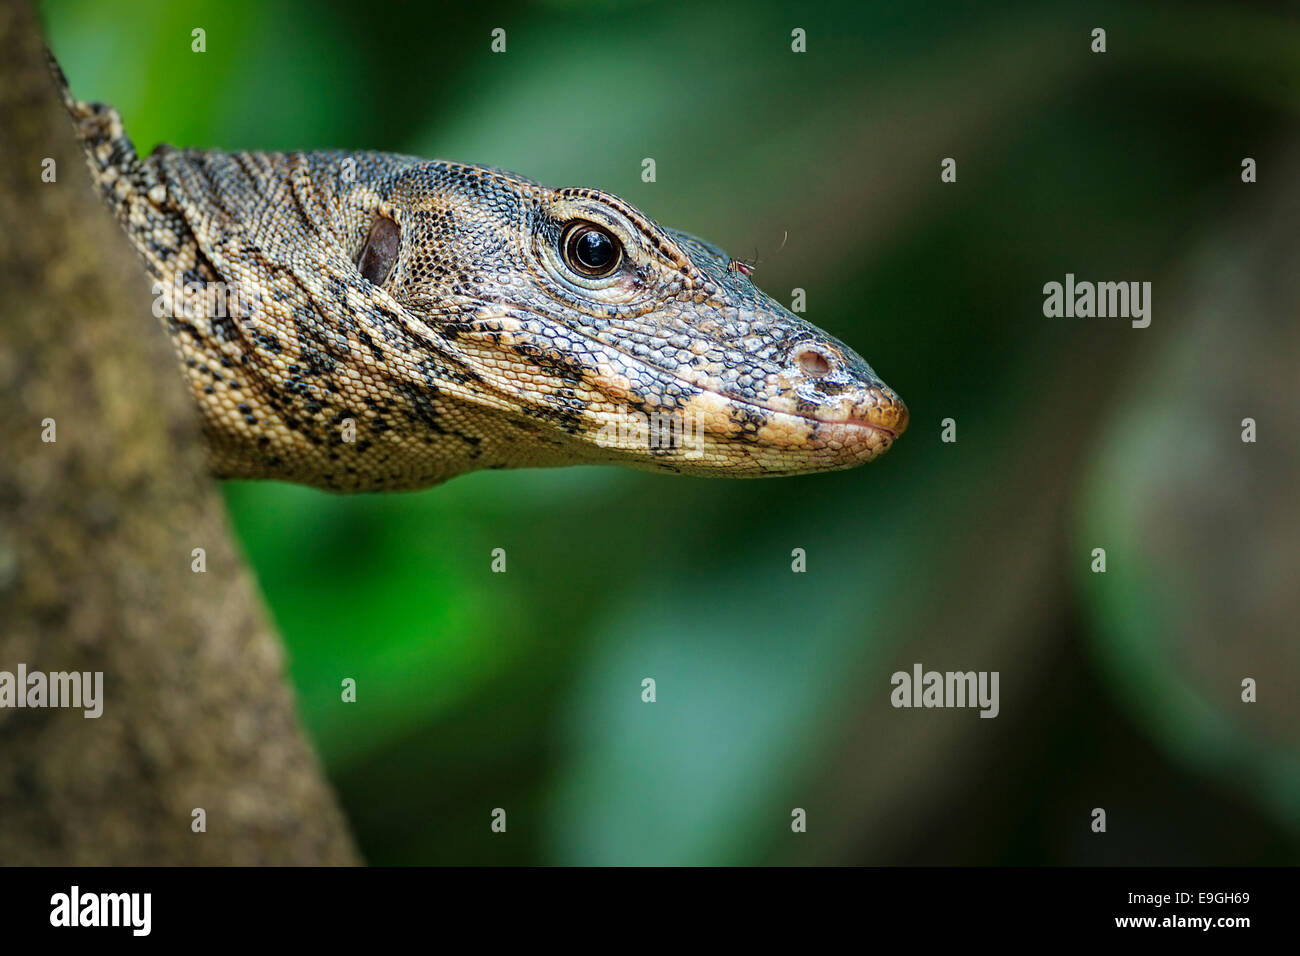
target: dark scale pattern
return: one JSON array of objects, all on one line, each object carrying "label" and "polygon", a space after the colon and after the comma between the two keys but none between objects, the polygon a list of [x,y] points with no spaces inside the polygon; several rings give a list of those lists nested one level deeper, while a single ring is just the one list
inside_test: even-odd
[{"label": "dark scale pattern", "polygon": [[[501,170],[377,153],[227,153],[164,147],[140,161],[113,109],[68,100],[98,188],[157,281],[157,306],[203,415],[213,469],[222,476],[276,478],[338,490],[415,489],[473,469],[611,462],[686,474],[749,476],[792,474],[852,467],[882,454],[907,425],[906,407],[855,352],[763,295],[725,253],[708,243],[657,225],[622,199],[588,188],[551,189]],[[574,223],[586,223],[612,238],[620,253],[611,274],[591,277],[569,264],[560,239]],[[656,440],[620,424],[635,420],[677,420],[675,434]]]}]

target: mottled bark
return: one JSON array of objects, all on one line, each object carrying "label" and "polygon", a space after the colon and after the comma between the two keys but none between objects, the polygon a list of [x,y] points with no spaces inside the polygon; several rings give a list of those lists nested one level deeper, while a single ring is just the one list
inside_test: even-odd
[{"label": "mottled bark", "polygon": [[[300,864],[356,862],[357,856],[339,809],[297,720],[279,643],[233,540],[217,488],[204,469],[195,413],[165,335],[152,314],[148,283],[125,238],[97,199],[47,69],[37,24],[27,3],[2,0],[0,17],[0,393],[4,394],[0,435],[0,670],[103,672],[103,716],[88,720],[80,709],[0,709],[0,864]],[[195,808],[206,811],[206,833],[191,828]],[[206,572],[191,570],[195,548],[204,548]],[[55,161],[56,182],[41,181],[45,159]],[[44,421],[52,420],[56,441],[43,442]]]}]

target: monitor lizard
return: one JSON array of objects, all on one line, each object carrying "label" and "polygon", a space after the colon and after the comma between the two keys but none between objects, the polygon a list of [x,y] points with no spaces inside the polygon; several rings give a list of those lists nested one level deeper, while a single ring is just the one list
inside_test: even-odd
[{"label": "monitor lizard", "polygon": [[154,312],[165,326],[200,411],[211,469],[219,477],[280,479],[337,491],[413,490],[477,469],[614,463],[684,474],[747,477],[801,474],[854,467],[884,453],[908,425],[907,407],[856,352],[758,291],[744,266],[710,243],[659,225],[623,199],[595,188],[550,188],[500,169],[379,152],[230,152],[162,146],[140,159],[116,109],[76,100],[50,58],[96,187],[154,279]]}]

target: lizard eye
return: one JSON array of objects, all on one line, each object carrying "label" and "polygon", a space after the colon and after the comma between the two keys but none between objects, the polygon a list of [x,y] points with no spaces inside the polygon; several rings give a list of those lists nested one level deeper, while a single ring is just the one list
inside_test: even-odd
[{"label": "lizard eye", "polygon": [[561,237],[561,246],[565,262],[570,269],[587,278],[604,278],[612,274],[620,265],[622,258],[622,248],[614,236],[604,229],[591,223],[581,222],[570,226]]}]

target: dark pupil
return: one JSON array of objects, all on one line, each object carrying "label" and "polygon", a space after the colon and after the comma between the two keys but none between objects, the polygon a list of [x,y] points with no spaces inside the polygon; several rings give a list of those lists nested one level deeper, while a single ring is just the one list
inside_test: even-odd
[{"label": "dark pupil", "polygon": [[609,266],[615,257],[615,249],[613,241],[606,234],[593,230],[588,230],[578,237],[575,247],[576,258],[581,266],[592,271],[599,271]]}]

